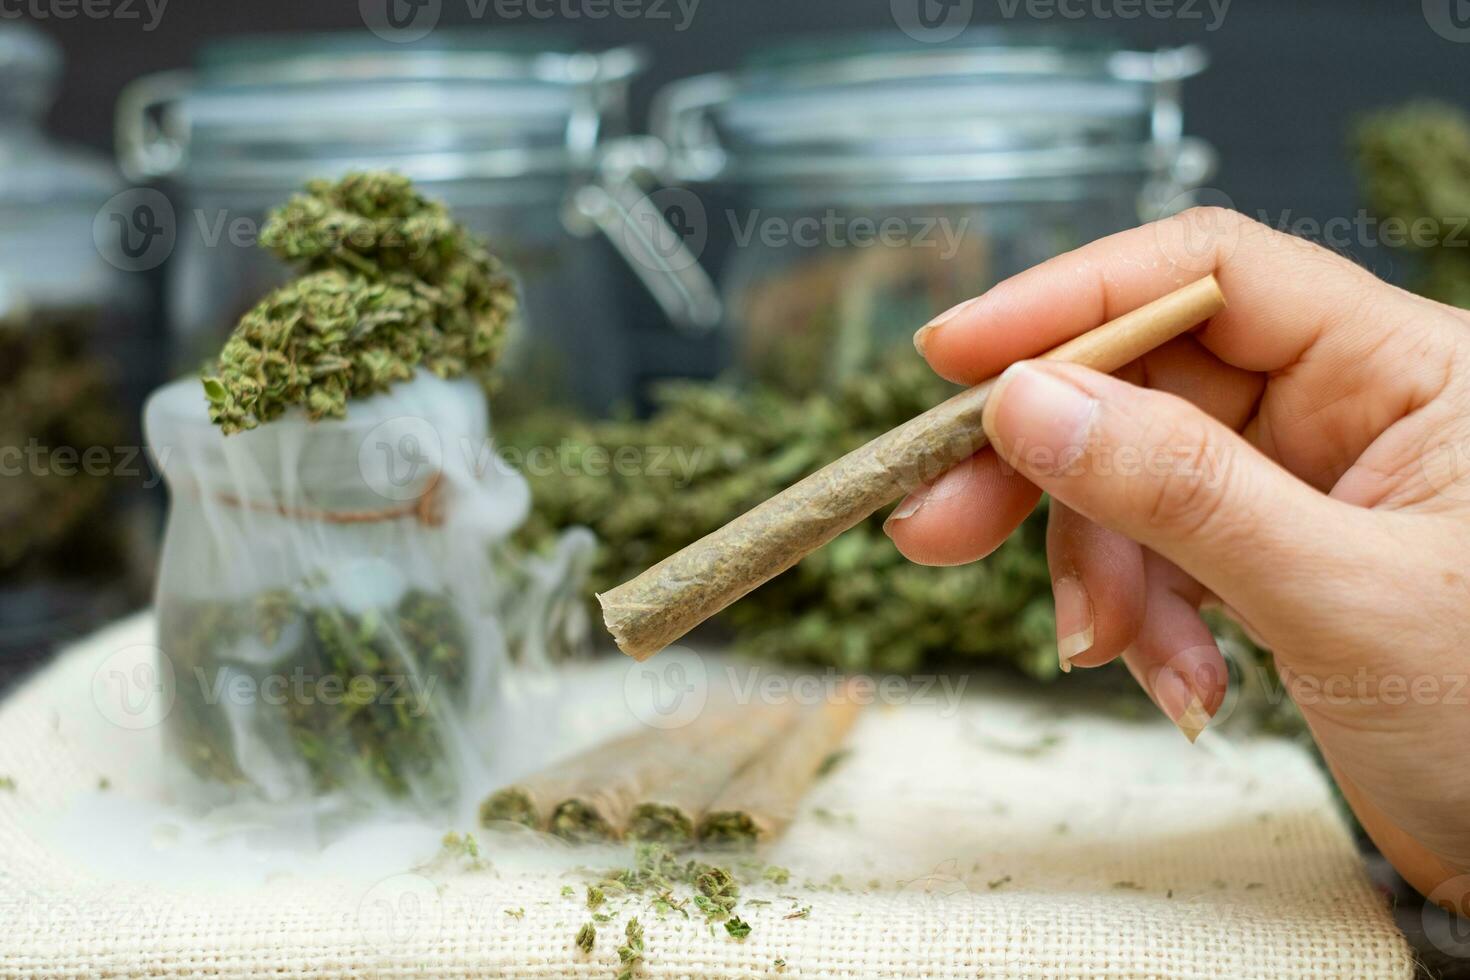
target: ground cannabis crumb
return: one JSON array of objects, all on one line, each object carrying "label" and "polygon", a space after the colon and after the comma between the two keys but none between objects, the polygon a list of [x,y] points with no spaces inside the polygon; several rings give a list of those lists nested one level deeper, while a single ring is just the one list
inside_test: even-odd
[{"label": "ground cannabis crumb", "polygon": [[777,972],[784,972],[787,966],[787,961],[783,958],[777,958],[774,962],[774,967]]},{"label": "ground cannabis crumb", "polygon": [[1006,875],[1001,878],[989,881],[988,886],[989,890],[997,890],[1012,882],[1012,876]]},{"label": "ground cannabis crumb", "polygon": [[0,776],[0,791],[4,791],[13,792],[17,791],[17,782],[13,777],[7,776]]},{"label": "ground cannabis crumb", "polygon": [[525,912],[524,907],[513,909],[505,909],[504,911],[506,915],[514,919],[520,920],[524,918]]},{"label": "ground cannabis crumb", "polygon": [[482,856],[477,839],[471,834],[462,834],[452,831],[445,834],[441,842],[441,855],[463,862],[464,866],[471,870],[484,870],[489,864]]},{"label": "ground cannabis crumb", "polygon": [[98,778],[97,789],[100,791],[106,791],[110,790],[112,785],[110,779],[104,775]]},{"label": "ground cannabis crumb", "polygon": [[816,780],[826,777],[851,755],[851,749],[841,749],[831,753],[823,759],[815,774]]},{"label": "ground cannabis crumb", "polygon": [[803,906],[782,917],[787,920],[804,919],[809,918],[812,910],[811,906]]},{"label": "ground cannabis crumb", "polygon": [[1112,887],[1116,890],[1131,891],[1140,891],[1144,890],[1140,885],[1135,882],[1128,880],[1114,882]]},{"label": "ground cannabis crumb", "polygon": [[771,865],[766,867],[761,874],[764,880],[776,885],[784,885],[788,883],[790,878],[790,873],[788,869],[780,866]]},{"label": "ground cannabis crumb", "polygon": [[575,937],[575,945],[585,954],[590,954],[595,946],[596,936],[596,927],[591,921],[582,925]]},{"label": "ground cannabis crumb", "polygon": [[750,934],[751,928],[749,924],[737,916],[733,915],[724,923],[724,927],[727,933],[737,940],[743,940]]},{"label": "ground cannabis crumb", "polygon": [[575,891],[571,885],[564,885],[561,889],[560,893],[562,897],[574,897]]},{"label": "ground cannabis crumb", "polygon": [[588,885],[586,892],[586,905],[589,910],[594,910],[601,906],[605,899],[605,895],[602,889],[594,885]]},{"label": "ground cannabis crumb", "polygon": [[[732,915],[738,900],[739,892],[738,885],[728,871],[722,868],[705,865],[698,870],[694,879],[694,885],[700,896],[708,901],[708,906],[702,906],[708,915],[722,917]],[[700,904],[696,897],[696,905]]]},{"label": "ground cannabis crumb", "polygon": [[625,925],[625,943],[618,948],[617,952],[624,969],[618,974],[618,980],[630,980],[634,971],[644,959],[645,949],[643,929],[637,917],[631,917]]}]

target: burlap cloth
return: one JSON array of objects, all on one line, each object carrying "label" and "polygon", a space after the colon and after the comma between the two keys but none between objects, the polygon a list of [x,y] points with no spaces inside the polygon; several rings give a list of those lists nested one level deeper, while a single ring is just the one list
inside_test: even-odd
[{"label": "burlap cloth", "polygon": [[[852,756],[815,789],[795,826],[765,860],[793,868],[792,884],[744,890],[772,904],[742,907],[754,930],[742,943],[699,922],[642,911],[648,955],[639,975],[654,977],[1406,977],[1413,974],[1410,951],[1369,884],[1320,774],[1300,749],[1274,739],[1192,748],[1165,722],[1132,722],[1047,697],[973,683],[957,705],[910,688],[906,705],[867,710],[851,740]],[[98,869],[148,859],[149,839],[99,850],[84,822],[63,849],[55,838],[106,776],[117,798],[148,793],[158,764],[159,730],[108,704],[106,663],[118,663],[116,651],[151,639],[152,622],[139,618],[93,638],[26,683],[0,709],[0,775],[14,778],[15,790],[0,790],[0,976],[380,976],[613,977],[622,918],[603,926],[592,956],[577,952],[572,937],[586,917],[580,877],[568,867],[515,866],[488,843],[489,871],[436,862],[364,875],[314,865],[298,874],[174,884]],[[808,918],[786,919],[794,902],[811,906]]]}]

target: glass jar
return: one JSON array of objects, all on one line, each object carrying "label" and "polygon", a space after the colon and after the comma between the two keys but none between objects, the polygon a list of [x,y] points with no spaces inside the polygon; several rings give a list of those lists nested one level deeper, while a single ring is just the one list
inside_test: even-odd
[{"label": "glass jar", "polygon": [[432,810],[452,801],[484,771],[495,728],[500,675],[509,660],[509,639],[501,624],[505,581],[495,573],[493,553],[525,518],[530,499],[521,477],[490,462],[486,404],[480,386],[469,380],[445,381],[422,371],[413,381],[353,404],[347,419],[311,422],[298,412],[228,438],[210,420],[199,380],[182,380],[158,390],[146,406],[147,441],[172,494],[156,599],[163,676],[172,678],[176,700],[168,718],[170,745],[206,789],[226,787],[250,799],[323,808],[406,801]]},{"label": "glass jar", "polygon": [[0,500],[0,679],[63,639],[77,635],[137,599],[146,576],[140,543],[145,537],[140,497],[147,474],[135,432],[139,389],[150,375],[141,326],[147,296],[142,283],[108,262],[94,240],[94,221],[119,188],[107,161],[50,142],[40,125],[53,97],[61,66],[58,50],[41,35],[19,24],[0,23],[0,474],[5,478]]},{"label": "glass jar", "polygon": [[796,392],[826,385],[866,368],[939,312],[1040,261],[1184,205],[1214,164],[1208,147],[1182,136],[1181,82],[1204,68],[1205,56],[1195,47],[1138,53],[1048,32],[980,32],[958,46],[902,46],[861,38],[778,48],[736,73],[687,79],[664,89],[654,104],[654,129],[668,150],[659,176],[680,189],[658,192],[683,215],[719,262],[733,359],[750,376]]},{"label": "glass jar", "polygon": [[[179,235],[167,276],[175,365],[187,371],[214,354],[239,315],[285,274],[282,266],[253,244],[264,213],[313,178],[338,176],[349,170],[390,169],[407,175],[489,242],[520,278],[525,322],[509,352],[497,409],[502,414],[549,403],[600,413],[631,398],[635,368],[617,298],[628,269],[611,250],[624,239],[599,240],[600,216],[569,204],[607,177],[600,163],[610,140],[625,132],[627,89],[645,62],[632,48],[591,54],[548,45],[540,34],[518,43],[514,34],[438,31],[419,44],[371,43],[331,36],[236,41],[204,50],[197,70],[150,76],[130,85],[119,102],[118,149],[124,171],[134,180],[169,179]],[[714,290],[695,269],[676,273],[639,263],[632,268],[666,299],[671,323],[696,333],[716,325]]]}]

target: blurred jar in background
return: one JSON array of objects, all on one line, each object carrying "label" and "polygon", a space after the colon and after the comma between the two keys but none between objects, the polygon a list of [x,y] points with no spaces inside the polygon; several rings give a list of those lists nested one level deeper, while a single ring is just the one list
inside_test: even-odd
[{"label": "blurred jar in background", "polygon": [[151,379],[141,325],[148,295],[143,282],[104,256],[94,238],[119,188],[108,161],[49,142],[40,123],[52,100],[62,67],[58,51],[43,35],[16,23],[0,23],[0,683],[64,638],[77,635],[142,597],[145,529],[138,502],[149,473],[137,433],[137,407]]},{"label": "blurred jar in background", "polygon": [[[262,216],[309,180],[364,169],[387,169],[406,174],[489,242],[520,278],[525,319],[509,352],[495,409],[505,414],[552,405],[599,413],[630,400],[635,370],[617,300],[630,268],[615,254],[624,236],[598,237],[599,229],[616,221],[616,200],[604,190],[582,198],[593,207],[580,211],[569,203],[580,190],[601,187],[606,144],[627,130],[627,86],[643,67],[643,57],[629,48],[590,54],[548,43],[544,34],[437,31],[420,43],[370,44],[357,34],[237,40],[205,48],[195,70],[145,77],[125,90],[118,109],[118,147],[122,169],[133,180],[168,179],[179,238],[166,275],[175,368],[192,371],[215,353],[241,313],[284,277],[285,270],[255,244]],[[719,314],[685,304],[674,316],[711,327]],[[632,271],[651,280],[668,279],[640,262]]]},{"label": "blurred jar in background", "polygon": [[1214,167],[1208,147],[1182,136],[1181,82],[1205,67],[1198,48],[1136,53],[1064,34],[987,30],[950,45],[896,46],[890,39],[838,38],[770,49],[738,73],[690,78],[667,87],[655,102],[653,128],[668,151],[659,175],[676,188],[658,193],[686,222],[720,268],[733,359],[749,376],[796,392],[813,389],[865,369],[936,314],[1047,258],[1191,203],[1189,193]]}]

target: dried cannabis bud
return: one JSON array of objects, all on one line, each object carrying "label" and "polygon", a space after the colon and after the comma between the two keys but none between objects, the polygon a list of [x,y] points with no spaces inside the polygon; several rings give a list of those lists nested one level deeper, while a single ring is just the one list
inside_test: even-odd
[{"label": "dried cannabis bud", "polygon": [[57,459],[66,448],[78,455],[74,472],[62,473],[55,467],[15,466],[0,500],[0,576],[18,580],[63,575],[68,578],[114,576],[123,563],[123,540],[108,502],[119,477],[88,470],[80,455],[91,447],[113,447],[122,441],[123,432],[116,419],[116,396],[105,369],[86,348],[97,317],[95,311],[54,309],[0,317],[0,447],[9,447],[18,458],[32,445],[54,452]]},{"label": "dried cannabis bud", "polygon": [[585,954],[590,954],[593,950],[596,939],[596,927],[591,921],[582,925],[575,937],[575,944]]},{"label": "dried cannabis bud", "polygon": [[1415,290],[1435,300],[1470,309],[1470,117],[1454,106],[1426,101],[1373,114],[1359,124],[1352,139],[1369,204],[1381,219],[1393,220],[1406,232],[1407,242],[1421,261],[1421,277]]},{"label": "dried cannabis bud", "polygon": [[336,182],[316,181],[271,214],[260,242],[299,268],[299,277],[266,297],[242,318],[204,382],[212,419],[228,434],[256,427],[300,406],[314,420],[344,417],[348,399],[381,393],[422,367],[445,379],[468,374],[486,380],[500,353],[517,306],[514,286],[486,245],[453,220],[443,204],[423,198],[405,177],[384,173],[356,173]]}]

